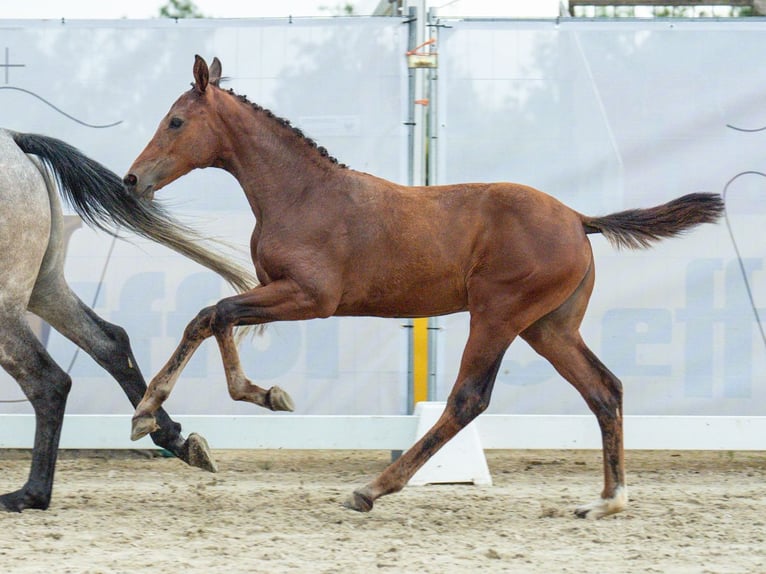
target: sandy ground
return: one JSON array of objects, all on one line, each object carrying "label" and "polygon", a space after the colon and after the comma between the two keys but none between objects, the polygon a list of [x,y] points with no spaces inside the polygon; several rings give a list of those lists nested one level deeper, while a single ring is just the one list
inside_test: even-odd
[{"label": "sandy ground", "polygon": [[[577,520],[571,512],[579,504],[596,498],[601,486],[601,465],[599,452],[519,451],[487,451],[494,486],[450,485],[413,487],[379,500],[370,514],[359,514],[340,505],[352,488],[362,485],[390,461],[389,451],[214,451],[221,471],[212,475],[149,452],[63,452],[60,457],[53,503],[48,511],[26,511],[21,514],[0,513],[0,571],[12,573],[202,572],[335,573],[593,572],[606,573],[766,573],[766,453],[627,452],[631,503],[625,513],[597,521]],[[28,452],[0,451],[0,491],[18,488],[28,473]]]}]

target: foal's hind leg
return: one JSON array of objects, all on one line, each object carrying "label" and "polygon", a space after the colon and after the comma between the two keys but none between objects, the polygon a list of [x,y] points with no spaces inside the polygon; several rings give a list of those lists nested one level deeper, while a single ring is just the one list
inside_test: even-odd
[{"label": "foal's hind leg", "polygon": [[30,329],[20,310],[19,314],[0,316],[0,364],[17,381],[34,409],[36,425],[31,467],[28,479],[21,489],[0,496],[0,507],[17,512],[30,508],[46,509],[50,503],[59,441],[66,401],[71,385],[71,379],[52,359]]},{"label": "foal's hind leg", "polygon": [[[124,329],[103,320],[74,294],[60,276],[54,275],[50,277],[43,276],[36,286],[29,304],[29,309],[40,316],[87,353],[117,381],[134,407],[139,403],[146,389],[146,384],[131,349],[128,336]],[[159,424],[156,431],[152,433],[152,439],[155,444],[169,451],[188,464],[214,473],[217,468],[204,438],[194,432],[185,440],[181,433],[181,425],[173,421],[161,408],[157,414]]]},{"label": "foal's hind leg", "polygon": [[512,339],[505,325],[494,323],[491,318],[482,318],[472,315],[470,334],[462,359],[457,381],[450,394],[443,414],[421,439],[381,473],[377,478],[362,488],[355,490],[345,504],[348,508],[360,511],[370,511],[377,497],[400,491],[415,473],[420,468],[446,443],[488,407],[495,379],[504,354]]},{"label": "foal's hind leg", "polygon": [[567,301],[555,311],[545,316],[521,333],[522,337],[541,355],[548,359],[558,372],[579,391],[598,420],[602,435],[604,475],[604,487],[600,499],[592,503],[578,507],[575,512],[580,518],[599,518],[625,509],[628,499],[624,468],[622,404],[622,385],[618,378],[607,369],[580,338],[579,327],[593,286],[593,272],[592,267],[583,283]]}]

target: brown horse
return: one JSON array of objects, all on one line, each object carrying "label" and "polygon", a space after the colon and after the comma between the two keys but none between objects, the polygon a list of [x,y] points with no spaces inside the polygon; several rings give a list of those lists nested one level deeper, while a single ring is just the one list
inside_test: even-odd
[{"label": "brown horse", "polygon": [[240,182],[256,219],[250,251],[261,286],[206,307],[190,322],[176,351],[151,383],[133,418],[133,439],[155,429],[153,414],[168,396],[183,367],[203,340],[214,335],[219,345],[231,396],[273,409],[291,409],[291,400],[281,391],[260,389],[245,377],[232,336],[233,326],[337,316],[419,317],[469,311],[470,331],[458,375],[442,416],[418,442],[367,485],[354,491],[346,505],[358,511],[369,511],[378,497],[401,490],[413,474],[443,445],[487,408],[501,359],[511,342],[520,335],[580,392],[598,420],[603,438],[605,484],[599,500],[576,509],[577,516],[596,518],[623,510],[627,502],[624,470],[621,383],[582,341],[579,330],[594,283],[594,263],[588,233],[603,233],[614,245],[637,249],[719,218],[724,206],[718,194],[690,194],[653,208],[630,210],[602,217],[587,217],[529,186],[507,183],[449,185],[434,187],[407,187],[344,167],[285,120],[231,92],[220,89],[221,65],[216,58],[210,67],[197,55],[193,69],[194,85],[174,103],[153,137],[123,180],[128,189],[145,198],[193,169],[213,166],[227,170]]}]

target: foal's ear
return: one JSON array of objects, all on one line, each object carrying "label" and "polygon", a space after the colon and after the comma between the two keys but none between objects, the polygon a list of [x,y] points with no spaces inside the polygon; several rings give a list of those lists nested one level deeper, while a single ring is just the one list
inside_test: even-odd
[{"label": "foal's ear", "polygon": [[221,79],[222,70],[222,66],[220,60],[215,56],[209,68],[209,83],[217,87],[218,87]]},{"label": "foal's ear", "polygon": [[195,54],[195,61],[193,69],[193,73],[195,81],[194,88],[199,93],[204,93],[209,83],[209,71],[206,61],[200,56]]}]

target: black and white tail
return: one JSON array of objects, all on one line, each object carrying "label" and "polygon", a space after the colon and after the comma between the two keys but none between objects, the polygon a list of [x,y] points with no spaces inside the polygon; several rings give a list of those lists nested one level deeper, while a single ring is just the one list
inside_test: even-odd
[{"label": "black and white tail", "polygon": [[241,293],[251,289],[258,283],[253,274],[219,254],[202,246],[209,239],[173,219],[156,203],[141,200],[126,191],[119,176],[67,143],[51,137],[34,134],[12,133],[13,139],[22,151],[38,156],[54,175],[64,198],[85,222],[114,235],[122,228],[166,246],[217,273]]}]

